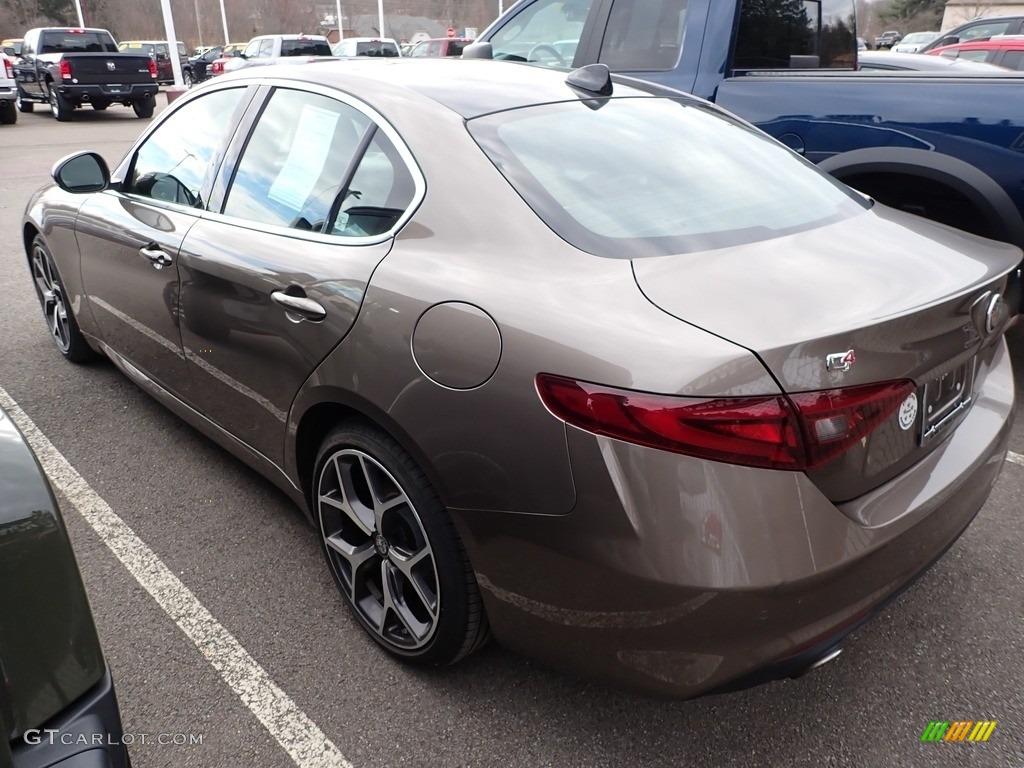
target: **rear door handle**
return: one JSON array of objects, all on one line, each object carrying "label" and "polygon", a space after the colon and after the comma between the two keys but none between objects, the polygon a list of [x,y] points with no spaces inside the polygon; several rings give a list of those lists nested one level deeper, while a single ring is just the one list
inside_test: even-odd
[{"label": "rear door handle", "polygon": [[154,244],[150,244],[140,249],[140,254],[149,260],[158,269],[169,266],[173,263],[172,258],[163,250],[158,246]]},{"label": "rear door handle", "polygon": [[326,310],[321,304],[304,296],[297,296],[289,294],[281,290],[270,293],[272,300],[290,312],[312,321],[320,321],[326,317]]}]

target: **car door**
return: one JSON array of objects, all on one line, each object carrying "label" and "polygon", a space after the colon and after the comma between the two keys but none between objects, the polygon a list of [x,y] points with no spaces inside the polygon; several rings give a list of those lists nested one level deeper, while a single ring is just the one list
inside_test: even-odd
[{"label": "car door", "polygon": [[36,59],[40,34],[37,30],[32,30],[27,33],[22,46],[21,54],[14,63],[15,77],[19,87],[25,94],[38,97],[42,95],[42,83],[39,77]]},{"label": "car door", "polygon": [[192,376],[196,403],[208,417],[250,447],[279,465],[282,457],[287,414],[301,385],[352,327],[372,272],[390,250],[394,233],[413,208],[425,185],[398,136],[369,110],[332,91],[297,86],[266,88],[266,99],[248,136],[236,136],[238,159],[223,171],[223,201],[218,215],[205,215],[187,234],[181,252],[182,341]]},{"label": "car door", "polygon": [[185,363],[178,326],[180,319],[178,252],[185,235],[201,216],[233,119],[225,119],[241,106],[246,90],[241,86],[205,94],[184,104],[145,137],[115,173],[111,190],[90,197],[81,209],[75,226],[81,254],[82,279],[92,313],[107,346],[151,379],[183,399],[188,399],[188,369]]}]

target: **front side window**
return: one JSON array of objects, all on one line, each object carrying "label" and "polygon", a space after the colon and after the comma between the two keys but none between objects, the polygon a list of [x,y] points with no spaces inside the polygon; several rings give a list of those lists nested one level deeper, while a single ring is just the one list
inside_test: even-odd
[{"label": "front side window", "polygon": [[963,30],[958,36],[961,42],[964,42],[977,39],[987,39],[993,36],[998,35],[1006,34],[1010,22],[1006,21],[1000,22],[990,22],[980,23]]},{"label": "front side window", "polygon": [[346,237],[363,237],[381,234],[391,228],[412,201],[415,187],[408,169],[388,139],[366,115],[351,106],[323,95],[278,88],[271,96],[244,148],[222,213],[254,222]]},{"label": "front side window", "polygon": [[554,232],[580,249],[601,256],[627,258],[692,252],[770,239],[856,215],[868,205],[860,197],[762,133],[701,104],[680,100],[635,97],[610,99],[595,110],[578,101],[513,110],[473,119],[467,124],[472,135],[520,195]]},{"label": "front side window", "polygon": [[247,44],[244,49],[242,55],[246,58],[251,58],[256,57],[259,52],[262,40],[258,39],[254,39]]},{"label": "front side window", "polygon": [[652,71],[673,69],[678,62],[681,53],[686,13],[686,0],[635,0],[635,2],[618,2],[613,5],[602,44],[599,59],[613,71]]},{"label": "front side window", "polygon": [[742,0],[733,64],[733,68],[738,70],[763,69],[851,68],[855,65],[857,45],[856,40],[854,0]]},{"label": "front side window", "polygon": [[494,34],[491,40],[494,59],[526,62],[555,67],[568,67],[572,65],[577,47],[592,4],[592,0],[538,0],[525,8]]},{"label": "front side window", "polygon": [[205,206],[204,193],[211,184],[218,160],[229,129],[234,123],[232,115],[240,103],[245,88],[233,88],[206,94],[184,105],[158,126],[136,153],[129,175],[123,189],[125,193],[190,207],[201,208]]}]

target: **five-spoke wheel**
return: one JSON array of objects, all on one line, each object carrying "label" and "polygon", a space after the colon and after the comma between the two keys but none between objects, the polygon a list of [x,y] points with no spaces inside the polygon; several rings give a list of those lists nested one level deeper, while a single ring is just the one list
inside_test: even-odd
[{"label": "five-spoke wheel", "polygon": [[69,305],[63,285],[52,257],[42,237],[38,235],[33,241],[31,255],[31,270],[36,290],[48,329],[58,348],[65,357],[73,362],[84,362],[95,356],[79,329]]},{"label": "five-spoke wheel", "polygon": [[476,649],[489,635],[476,582],[464,550],[441,503],[424,476],[409,455],[390,437],[367,425],[356,423],[336,429],[325,441],[318,458],[314,501],[325,554],[338,587],[361,624],[386,650],[405,659],[433,665],[450,664]]}]

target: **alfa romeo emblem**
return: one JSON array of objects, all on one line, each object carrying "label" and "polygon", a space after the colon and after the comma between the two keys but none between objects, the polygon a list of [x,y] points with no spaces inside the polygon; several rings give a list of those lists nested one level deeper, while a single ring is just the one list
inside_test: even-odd
[{"label": "alfa romeo emblem", "polygon": [[383,534],[377,533],[374,537],[374,546],[378,554],[383,558],[387,558],[389,550],[389,545]]}]

